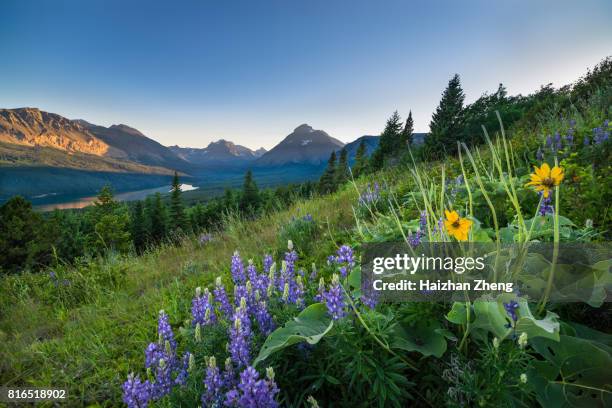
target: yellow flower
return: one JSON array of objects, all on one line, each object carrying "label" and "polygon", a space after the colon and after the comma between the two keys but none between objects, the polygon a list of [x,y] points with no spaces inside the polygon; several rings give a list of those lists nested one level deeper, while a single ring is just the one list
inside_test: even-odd
[{"label": "yellow flower", "polygon": [[531,185],[535,187],[536,191],[541,191],[544,198],[548,197],[552,189],[560,184],[564,177],[564,173],[562,168],[555,166],[551,169],[547,163],[545,163],[539,168],[534,165],[535,172],[530,175],[531,181],[526,184],[527,186]]},{"label": "yellow flower", "polygon": [[456,211],[452,211],[445,210],[446,220],[444,220],[445,227],[448,233],[455,238],[460,241],[466,241],[468,238],[468,234],[470,229],[472,225],[472,221],[468,219],[460,217]]}]

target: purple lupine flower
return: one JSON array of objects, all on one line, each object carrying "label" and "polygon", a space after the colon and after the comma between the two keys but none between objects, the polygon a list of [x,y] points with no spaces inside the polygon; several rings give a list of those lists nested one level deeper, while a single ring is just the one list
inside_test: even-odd
[{"label": "purple lupine flower", "polygon": [[231,262],[231,275],[235,284],[245,283],[246,278],[245,276],[244,265],[241,259],[238,251],[235,251],[232,257]]},{"label": "purple lupine flower", "polygon": [[565,141],[567,146],[571,148],[573,146],[574,140],[573,129],[570,129],[565,137]]},{"label": "purple lupine flower", "polygon": [[178,385],[183,386],[185,385],[187,381],[189,368],[189,364],[191,353],[187,350],[183,356],[182,363],[182,364],[177,375],[175,379],[175,384]]},{"label": "purple lupine flower", "polygon": [[156,367],[161,359],[167,358],[163,346],[158,343],[150,343],[147,347],[145,351],[145,367],[148,368]]},{"label": "purple lupine flower", "polygon": [[[238,385],[237,406],[241,408],[276,408],[279,404],[274,400],[279,390],[274,381],[274,376],[273,371],[268,370],[269,373],[266,379],[259,379],[259,373],[252,367],[248,366],[240,375],[240,382]],[[228,397],[232,398],[235,396],[231,395]]]},{"label": "purple lupine flower", "polygon": [[371,293],[366,295],[366,294],[361,295],[360,299],[361,303],[370,309],[374,309],[376,307],[377,303],[377,297],[376,297],[374,292]]},{"label": "purple lupine flower", "polygon": [[557,131],[554,136],[554,141],[555,147],[554,145],[555,150],[561,150],[562,146],[561,137],[560,133]]},{"label": "purple lupine flower", "polygon": [[317,277],[318,273],[315,263],[312,263],[311,274],[310,272],[309,280],[311,281],[315,281]]},{"label": "purple lupine flower", "polygon": [[142,408],[147,407],[151,398],[151,383],[147,380],[142,382],[139,377],[131,373],[128,376],[122,387],[123,393],[123,402],[130,408]]},{"label": "purple lupine flower", "polygon": [[266,254],[263,259],[263,270],[265,274],[269,273],[271,267],[274,262],[272,255]]},{"label": "purple lupine flower", "polygon": [[161,343],[167,341],[171,344],[172,350],[176,350],[176,340],[174,339],[174,335],[171,327],[169,323],[169,319],[168,315],[163,311],[165,310],[160,310],[159,314],[158,323],[158,335]]},{"label": "purple lupine flower", "polygon": [[309,222],[313,222],[314,221],[312,215],[310,214],[306,214],[302,219],[305,221]]},{"label": "purple lupine flower", "polygon": [[380,194],[380,188],[378,183],[376,182],[373,187],[368,183],[365,190],[361,193],[358,201],[360,206],[368,206],[374,204],[379,201],[381,197]]},{"label": "purple lupine flower", "polygon": [[539,146],[538,149],[536,153],[536,157],[537,161],[542,162],[544,158],[544,156],[543,152]]},{"label": "purple lupine flower", "polygon": [[151,386],[151,395],[154,400],[157,400],[170,393],[172,389],[173,385],[172,376],[172,369],[171,365],[166,363],[165,359],[161,359],[158,364],[156,372],[155,379]]},{"label": "purple lupine flower", "polygon": [[328,314],[332,317],[333,320],[338,320],[346,314],[345,310],[345,304],[343,296],[342,289],[339,282],[339,278],[337,274],[333,274],[332,281],[329,291],[324,293],[323,297],[328,310]]},{"label": "purple lupine flower", "polygon": [[590,144],[590,140],[588,136],[585,136],[583,142],[584,146],[589,146]]},{"label": "purple lupine flower", "polygon": [[570,128],[574,128],[576,125],[576,121],[575,119],[571,119],[569,122],[569,124]]},{"label": "purple lupine flower", "polygon": [[197,287],[196,290],[196,294],[192,301],[192,323],[194,326],[198,323],[202,325],[211,325],[216,323],[216,317],[214,309],[212,294],[205,288],[203,296],[201,292],[201,288]]},{"label": "purple lupine flower", "polygon": [[427,228],[427,212],[428,211],[424,210],[420,212],[419,226],[421,231],[425,231]]},{"label": "purple lupine flower", "polygon": [[[554,213],[554,208],[551,204],[552,200],[552,198],[550,195],[547,197],[542,198],[542,202],[541,203],[539,212],[541,216],[545,216],[545,215]],[[541,193],[540,191],[540,195],[542,195]]]},{"label": "purple lupine flower", "polygon": [[209,233],[204,233],[199,236],[198,240],[200,244],[200,245],[204,245],[211,241],[212,241],[212,235]]},{"label": "purple lupine flower", "polygon": [[215,357],[213,356],[208,359],[208,363],[204,380],[205,391],[202,396],[202,403],[203,407],[221,407],[223,396],[221,391],[223,387],[223,382],[219,368],[217,366]]},{"label": "purple lupine flower", "polygon": [[334,255],[330,255],[327,257],[327,261],[328,265],[330,265],[334,264],[336,259]]},{"label": "purple lupine flower", "polygon": [[215,300],[219,305],[219,310],[224,314],[226,318],[230,318],[232,316],[233,310],[227,294],[225,288],[222,283],[221,277],[217,277],[216,281],[216,285],[214,291],[213,290]]},{"label": "purple lupine flower", "polygon": [[506,312],[511,318],[513,323],[514,323],[518,320],[517,311],[518,307],[519,309],[519,304],[515,300],[511,300],[509,303],[504,302],[503,305]]},{"label": "purple lupine flower", "polygon": [[553,147],[553,140],[551,135],[548,135],[545,142],[546,148],[552,149]]},{"label": "purple lupine flower", "polygon": [[420,245],[421,241],[421,234],[422,236],[420,229],[413,234],[411,231],[408,231],[408,243],[409,243],[411,247],[415,248]]},{"label": "purple lupine flower", "polygon": [[285,257],[279,278],[277,284],[279,291],[282,291],[284,295],[282,299],[284,302],[291,303],[296,303],[298,299],[298,291],[295,273],[295,262],[297,261],[298,257],[297,253],[292,249],[291,241],[290,240],[289,251],[285,253]]},{"label": "purple lupine flower", "polygon": [[347,245],[343,245],[337,250],[337,255],[335,261],[337,264],[341,265],[340,270],[341,275],[344,279],[350,272],[355,264],[355,257],[353,251],[351,247]]},{"label": "purple lupine flower", "polygon": [[254,309],[254,316],[260,331],[260,332],[266,336],[270,334],[274,330],[275,326],[272,317],[267,308],[267,305],[265,301],[259,301],[256,305]]},{"label": "purple lupine flower", "polygon": [[229,388],[233,388],[237,384],[236,375],[233,364],[232,360],[229,356],[225,361],[224,370],[222,374],[222,380],[225,387]]},{"label": "purple lupine flower", "polygon": [[318,290],[317,293],[314,298],[315,302],[320,302],[324,301],[325,287],[325,281],[323,277],[322,276],[319,280]]},{"label": "purple lupine flower", "polygon": [[240,302],[240,306],[235,309],[232,324],[229,329],[229,338],[230,336],[229,351],[230,355],[233,361],[238,367],[247,366],[250,362],[250,353],[251,325],[247,310],[246,302],[246,298],[242,298]]},{"label": "purple lupine flower", "polygon": [[257,281],[257,270],[252,260],[248,261],[247,271],[246,275],[248,280],[249,280],[253,283]]}]

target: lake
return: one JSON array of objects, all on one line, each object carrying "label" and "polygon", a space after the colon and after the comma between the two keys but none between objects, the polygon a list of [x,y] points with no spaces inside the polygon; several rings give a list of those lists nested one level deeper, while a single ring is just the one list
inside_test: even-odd
[{"label": "lake", "polygon": [[[96,199],[96,196],[79,197],[55,194],[52,193],[33,197],[31,199],[34,209],[44,212],[56,209],[78,209],[86,207],[93,204]],[[123,192],[115,194],[115,200],[120,201],[132,201],[141,200],[152,194],[158,193],[165,194],[171,191],[171,185],[166,185],[160,187],[138,190]],[[199,188],[189,184],[181,184],[181,191],[191,191]]]}]

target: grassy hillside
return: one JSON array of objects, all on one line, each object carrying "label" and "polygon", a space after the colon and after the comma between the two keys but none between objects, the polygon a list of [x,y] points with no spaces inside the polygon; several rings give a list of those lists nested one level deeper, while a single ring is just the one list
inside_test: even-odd
[{"label": "grassy hillside", "polygon": [[[279,265],[291,238],[298,257],[296,267],[310,272],[313,262],[331,291],[333,274],[342,270],[326,261],[342,244],[350,245],[359,257],[363,243],[408,241],[416,236],[430,242],[455,240],[439,221],[451,207],[470,223],[469,241],[519,245],[534,240],[553,243],[598,242],[610,237],[610,141],[591,138],[604,134],[610,109],[610,83],[579,103],[560,106],[550,104],[516,123],[507,133],[491,128],[489,143],[473,148],[461,147],[461,154],[440,162],[406,163],[356,180],[330,195],[299,201],[287,209],[249,222],[228,215],[222,231],[212,231],[212,239],[201,244],[196,237],[186,237],[177,245],[163,245],[139,257],[111,255],[72,266],[55,265],[46,273],[5,276],[0,282],[0,383],[4,385],[29,385],[67,387],[71,405],[118,406],[122,397],[121,386],[131,371],[146,379],[144,349],[157,339],[156,322],[160,308],[168,315],[178,346],[167,354],[191,351],[196,359],[185,387],[176,386],[171,394],[156,403],[160,406],[195,406],[204,390],[202,380],[212,354],[222,368],[230,322],[222,318],[217,325],[205,326],[199,341],[190,320],[195,287],[213,289],[216,276],[220,275],[231,293],[230,261],[236,249],[244,261],[254,258],[257,269],[264,254],[271,254]],[[570,306],[548,304],[546,294],[534,302],[513,305],[511,295],[488,302],[380,304],[373,310],[353,299],[354,273],[339,282],[346,291],[345,318],[332,321],[328,316],[318,318],[332,329],[317,333],[321,338],[317,344],[286,347],[264,361],[275,369],[281,406],[303,406],[310,395],[323,406],[500,406],[569,406],[610,406],[612,395],[608,379],[612,367],[609,305],[595,300]],[[551,193],[553,209],[544,211],[543,201],[527,183],[534,166],[546,162],[563,166],[566,178]],[[277,291],[270,298],[270,311],[279,326],[300,312],[298,307],[280,299],[286,295]],[[547,145],[547,135],[557,131],[574,135],[553,153]],[[316,309],[317,280],[305,277],[305,301]],[[253,339],[253,357],[258,353],[266,337],[259,334]],[[572,368],[562,368],[559,359],[573,361]],[[417,229],[424,216],[427,233]],[[545,286],[548,275],[536,275]]]}]

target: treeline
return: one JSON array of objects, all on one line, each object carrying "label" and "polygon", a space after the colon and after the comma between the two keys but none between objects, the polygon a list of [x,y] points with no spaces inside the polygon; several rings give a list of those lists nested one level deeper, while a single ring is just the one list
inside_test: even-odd
[{"label": "treeline", "polygon": [[247,171],[242,190],[227,190],[222,197],[216,197],[189,207],[185,206],[180,187],[179,176],[175,174],[170,195],[165,197],[158,193],[143,200],[131,202],[117,202],[110,187],[103,187],[92,206],[79,210],[58,210],[48,213],[36,212],[29,201],[19,196],[12,197],[0,207],[0,273],[15,273],[25,269],[35,270],[59,262],[74,263],[78,258],[98,256],[108,251],[140,253],[163,242],[174,242],[186,235],[221,228],[225,214],[238,214],[243,217],[252,218],[288,206],[298,198],[308,197],[316,192],[316,185],[311,182],[287,185],[273,189],[259,190],[251,172]]}]

